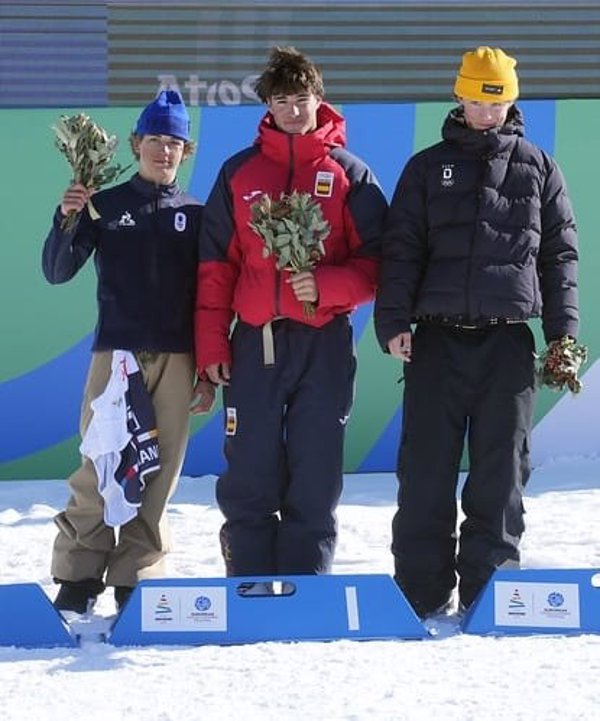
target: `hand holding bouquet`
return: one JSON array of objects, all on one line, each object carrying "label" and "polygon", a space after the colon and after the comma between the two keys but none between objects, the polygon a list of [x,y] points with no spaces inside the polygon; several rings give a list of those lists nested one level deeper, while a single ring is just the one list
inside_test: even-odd
[{"label": "hand holding bouquet", "polygon": [[[109,136],[105,130],[96,124],[86,114],[79,114],[70,117],[63,115],[52,128],[55,134],[55,145],[66,158],[73,171],[73,183],[79,183],[89,190],[97,189],[104,185],[112,182],[129,169],[130,166],[123,168],[118,164],[112,165],[118,142],[116,136]],[[78,213],[70,210],[61,223],[61,229],[69,232],[74,228]]]},{"label": "hand holding bouquet", "polygon": [[[320,204],[314,200],[310,194],[294,191],[289,195],[281,193],[278,201],[265,194],[251,206],[252,219],[249,225],[263,240],[265,246],[263,252],[264,257],[275,256],[277,268],[296,273],[312,270],[321,257],[325,255],[324,241],[330,233],[330,225],[324,218]],[[309,301],[303,301],[304,314],[308,317],[313,317],[315,312],[315,304]]]},{"label": "hand holding bouquet", "polygon": [[587,359],[587,347],[579,344],[572,338],[565,336],[558,340],[551,341],[545,351],[537,357],[538,362],[536,370],[536,374],[540,385],[545,385],[556,390],[563,390],[566,386],[574,395],[582,391],[583,385],[577,376],[579,369]]}]

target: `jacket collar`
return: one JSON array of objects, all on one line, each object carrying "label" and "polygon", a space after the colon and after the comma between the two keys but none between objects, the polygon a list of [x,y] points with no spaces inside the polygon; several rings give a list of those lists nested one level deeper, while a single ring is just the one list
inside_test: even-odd
[{"label": "jacket collar", "polygon": [[163,197],[171,197],[179,193],[180,189],[176,181],[168,185],[157,185],[150,181],[143,179],[137,172],[129,181],[135,191],[145,196],[154,198],[158,196]]},{"label": "jacket collar", "polygon": [[442,128],[442,136],[445,140],[456,143],[466,151],[476,154],[483,153],[497,153],[507,148],[515,142],[517,138],[524,136],[524,121],[522,111],[514,104],[509,110],[506,122],[501,127],[483,131],[475,130],[466,126],[462,107],[458,106],[451,111],[446,118]]},{"label": "jacket collar", "polygon": [[275,125],[272,114],[268,112],[263,118],[259,126],[259,133],[256,143],[260,146],[261,152],[277,162],[289,162],[291,152],[297,162],[309,162],[324,156],[334,147],[346,147],[346,137],[345,122],[342,116],[329,104],[322,102],[317,112],[317,128],[313,132],[302,135],[290,134],[280,131]]}]

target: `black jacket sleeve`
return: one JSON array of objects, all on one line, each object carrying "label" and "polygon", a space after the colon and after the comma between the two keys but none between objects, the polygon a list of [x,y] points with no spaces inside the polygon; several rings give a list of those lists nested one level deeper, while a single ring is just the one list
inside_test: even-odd
[{"label": "black jacket sleeve", "polygon": [[83,210],[76,226],[72,232],[65,232],[59,227],[64,216],[58,207],[53,220],[53,226],[44,243],[42,258],[42,267],[44,275],[50,284],[59,284],[71,280],[85,263],[96,247],[95,228],[87,210]]},{"label": "black jacket sleeve", "polygon": [[426,261],[427,253],[427,215],[425,165],[425,157],[417,155],[408,162],[397,184],[388,215],[383,238],[379,285],[376,297],[374,316],[376,334],[382,348],[386,353],[388,342],[399,334],[410,330],[410,326],[415,297]]},{"label": "black jacket sleeve", "polygon": [[554,161],[546,156],[548,171],[541,198],[542,216],[542,234],[538,262],[538,267],[543,304],[542,313],[542,323],[546,342],[568,335],[577,338],[579,321],[577,280],[578,250],[577,231],[573,212],[562,173]]}]

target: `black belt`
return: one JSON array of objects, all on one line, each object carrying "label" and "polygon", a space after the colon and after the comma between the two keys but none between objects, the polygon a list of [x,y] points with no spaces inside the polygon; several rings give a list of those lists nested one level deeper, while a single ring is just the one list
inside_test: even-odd
[{"label": "black belt", "polygon": [[421,316],[416,319],[417,323],[421,323],[465,330],[483,330],[498,326],[525,323],[526,319],[512,318],[503,318],[495,317],[479,319],[474,321],[458,317],[446,316]]}]

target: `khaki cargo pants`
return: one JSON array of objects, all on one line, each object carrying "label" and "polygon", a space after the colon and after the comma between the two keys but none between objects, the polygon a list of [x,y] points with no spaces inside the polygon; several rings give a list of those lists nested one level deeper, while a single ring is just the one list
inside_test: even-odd
[{"label": "khaki cargo pants", "polygon": [[[83,456],[81,467],[68,479],[71,495],[66,509],[55,517],[59,532],[54,545],[51,569],[52,576],[59,581],[77,581],[92,578],[105,580],[107,586],[134,586],[139,579],[164,576],[164,556],[171,549],[166,513],[167,502],[175,490],[183,462],[189,434],[189,408],[192,397],[195,368],[192,355],[180,353],[142,353],[135,354],[155,410],[159,441],[160,471],[147,477],[141,506],[136,517],[117,530],[104,524],[104,501],[98,490],[98,480],[92,461]],[[110,378],[112,351],[94,352],[87,379],[81,413],[80,432],[83,436],[92,416],[91,401],[102,394]]]}]

